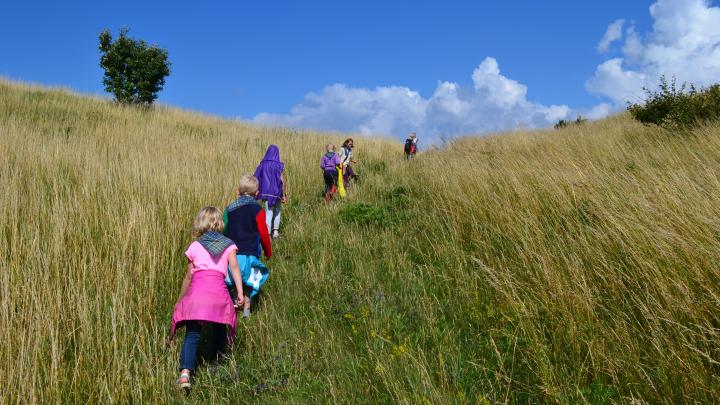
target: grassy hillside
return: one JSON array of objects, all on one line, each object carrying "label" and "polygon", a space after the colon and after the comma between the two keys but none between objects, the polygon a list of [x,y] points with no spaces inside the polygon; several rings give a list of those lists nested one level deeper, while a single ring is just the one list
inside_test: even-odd
[{"label": "grassy hillside", "polygon": [[563,130],[460,140],[444,150],[425,153],[412,162],[401,161],[402,145],[385,139],[356,138],[361,181],[345,201],[326,209],[321,202],[322,179],[316,164],[327,141],[341,142],[343,135],[260,128],[167,108],[146,111],[116,106],[106,101],[0,81],[0,350],[1,402],[175,402],[183,398],[174,386],[181,337],[170,349],[164,343],[183,274],[191,220],[202,205],[227,205],[239,175],[252,171],[269,143],[278,143],[287,168],[290,200],[283,213],[284,238],[276,243],[276,257],[269,261],[272,273],[254,317],[239,326],[240,340],[224,368],[200,371],[189,401],[281,403],[350,402],[452,403],[513,402],[711,402],[720,395],[720,178],[720,126],[712,125],[682,136],[639,126],[623,116]]}]

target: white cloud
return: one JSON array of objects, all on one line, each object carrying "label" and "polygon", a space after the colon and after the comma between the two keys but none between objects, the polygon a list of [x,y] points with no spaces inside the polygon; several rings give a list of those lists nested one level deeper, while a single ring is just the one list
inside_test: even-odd
[{"label": "white cloud", "polygon": [[571,109],[564,105],[546,105],[527,101],[527,86],[501,75],[497,60],[487,57],[472,73],[472,86],[463,86],[457,83],[444,81],[440,82],[431,96],[426,99],[417,92],[405,87],[350,88],[342,84],[327,86],[318,93],[310,93],[287,114],[276,114],[260,113],[254,119],[255,123],[352,132],[364,134],[383,134],[403,137],[410,131],[416,131],[425,143],[436,143],[444,136],[451,137],[463,134],[478,134],[517,128],[530,128],[545,127],[570,116]]},{"label": "white cloud", "polygon": [[488,102],[503,107],[509,107],[524,102],[526,97],[527,87],[500,74],[498,63],[494,58],[486,58],[474,71],[472,75],[475,90],[480,94],[484,95]]},{"label": "white cloud", "polygon": [[659,0],[650,7],[650,14],[654,21],[652,30],[643,41],[632,26],[627,29],[625,35],[625,42],[622,48],[622,57],[608,60],[597,67],[595,74],[586,84],[588,91],[610,98],[617,106],[623,105],[628,101],[635,102],[644,98],[642,87],[654,88],[660,75],[668,77],[676,76],[679,82],[690,82],[703,86],[720,81],[720,8],[711,6],[707,0]]},{"label": "white cloud", "polygon": [[630,101],[637,102],[642,95],[642,89],[648,78],[642,73],[630,70],[623,70],[623,58],[614,58],[603,63],[597,67],[594,77],[585,85],[590,92],[606,96],[620,104]]},{"label": "white cloud", "polygon": [[622,38],[623,32],[623,28],[626,21],[622,19],[619,19],[609,25],[603,37],[596,47],[597,51],[602,53],[607,52],[611,45],[616,41]]},{"label": "white cloud", "polygon": [[635,64],[641,61],[643,54],[644,47],[640,38],[636,31],[634,26],[630,26],[627,30],[626,35],[626,39],[622,51],[628,63]]},{"label": "white cloud", "polygon": [[597,105],[586,111],[581,115],[592,120],[600,119],[606,117],[615,111],[615,108],[609,103],[601,103]]},{"label": "white cloud", "polygon": [[328,130],[336,130],[366,134],[392,134],[397,127],[417,127],[424,119],[428,101],[423,99],[420,94],[405,87],[379,87],[373,90],[347,87],[341,83],[325,87],[320,93],[308,93],[303,101],[292,108],[290,114],[278,114],[260,113],[254,119],[257,123]]}]

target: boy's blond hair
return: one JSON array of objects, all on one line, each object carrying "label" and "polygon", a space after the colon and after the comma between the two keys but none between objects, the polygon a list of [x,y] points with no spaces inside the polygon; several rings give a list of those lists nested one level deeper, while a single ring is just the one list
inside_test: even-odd
[{"label": "boy's blond hair", "polygon": [[246,174],[241,177],[239,181],[238,188],[238,195],[247,195],[254,196],[258,192],[259,186],[259,182],[257,178],[252,175]]},{"label": "boy's blond hair", "polygon": [[192,229],[192,236],[197,238],[205,233],[210,231],[223,232],[224,228],[223,214],[218,208],[211,206],[203,207],[195,218]]}]

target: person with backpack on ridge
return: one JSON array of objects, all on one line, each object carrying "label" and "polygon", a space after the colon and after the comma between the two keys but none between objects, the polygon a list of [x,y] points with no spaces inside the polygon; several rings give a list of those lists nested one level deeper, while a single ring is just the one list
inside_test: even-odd
[{"label": "person with backpack on ridge", "polygon": [[415,132],[411,132],[405,141],[404,149],[405,159],[408,160],[412,160],[417,152],[417,137]]}]

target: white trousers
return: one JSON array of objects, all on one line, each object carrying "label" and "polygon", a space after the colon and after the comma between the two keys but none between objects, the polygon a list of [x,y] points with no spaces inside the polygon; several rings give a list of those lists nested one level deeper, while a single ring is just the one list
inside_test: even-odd
[{"label": "white trousers", "polygon": [[274,207],[269,207],[267,201],[264,202],[265,210],[266,220],[268,231],[271,235],[274,230],[279,230],[280,221],[281,217],[281,203],[278,201]]}]

